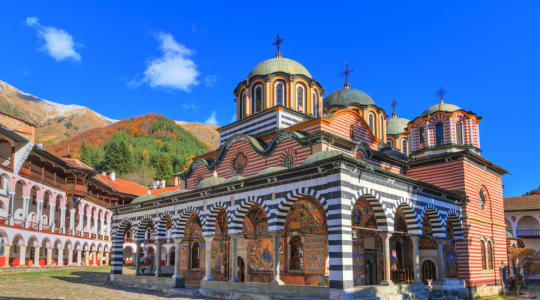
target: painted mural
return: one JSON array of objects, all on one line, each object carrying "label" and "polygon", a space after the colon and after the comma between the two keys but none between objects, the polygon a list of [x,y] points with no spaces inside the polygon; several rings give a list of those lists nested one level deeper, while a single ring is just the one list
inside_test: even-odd
[{"label": "painted mural", "polygon": [[224,281],[229,280],[229,254],[230,244],[228,235],[227,220],[227,216],[225,210],[222,209],[218,214],[216,218],[215,225],[215,236],[212,242],[211,247],[211,258],[212,256],[211,267],[212,277],[216,280]]},{"label": "painted mural", "polygon": [[328,255],[328,244],[326,235],[322,236],[311,236],[305,237],[304,242],[304,274],[314,274],[321,275],[325,274],[325,269],[326,259]]},{"label": "painted mural", "polygon": [[[199,284],[200,280],[204,277],[205,255],[205,243],[202,237],[202,229],[200,219],[196,213],[192,213],[189,218],[184,230],[184,240],[180,245],[180,252],[179,269],[181,270],[182,276],[186,279],[186,283],[195,284]],[[194,258],[199,267],[193,267]],[[195,248],[197,252],[195,256],[192,252],[193,248]],[[195,247],[194,244],[198,244]]]},{"label": "painted mural", "polygon": [[458,278],[458,262],[456,248],[456,243],[451,225],[447,223],[446,232],[446,237],[443,243],[443,253],[445,261],[446,273],[446,277],[451,278]]},{"label": "painted mural", "polygon": [[[370,284],[374,284],[380,281],[380,275],[382,270],[380,261],[382,258],[381,251],[375,251],[382,248],[376,234],[377,230],[376,219],[373,210],[365,199],[361,198],[354,204],[352,215],[352,223],[356,238],[353,238],[353,282],[354,286]],[[369,262],[369,266],[365,265]],[[366,272],[370,272],[368,275]]]}]

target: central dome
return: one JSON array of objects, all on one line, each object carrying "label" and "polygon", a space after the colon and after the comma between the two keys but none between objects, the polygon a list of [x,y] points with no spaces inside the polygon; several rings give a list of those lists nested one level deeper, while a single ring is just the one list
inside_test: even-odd
[{"label": "central dome", "polygon": [[406,129],[410,120],[404,118],[392,117],[386,121],[387,123],[387,134],[390,135],[395,135],[405,133]]},{"label": "central dome", "polygon": [[327,109],[334,106],[343,107],[355,104],[362,105],[375,105],[375,103],[369,95],[362,91],[357,89],[350,88],[348,89],[342,89],[334,92],[325,98],[324,104]]},{"label": "central dome", "polygon": [[427,116],[433,113],[438,112],[453,112],[461,109],[460,107],[452,104],[449,104],[442,102],[440,104],[436,104],[430,107],[421,114],[422,117]]},{"label": "central dome", "polygon": [[297,62],[293,60],[285,58],[280,57],[276,57],[271,59],[266,60],[258,64],[249,74],[248,78],[259,75],[267,75],[275,73],[283,73],[295,75],[303,75],[311,79],[312,77],[308,70],[304,66]]}]

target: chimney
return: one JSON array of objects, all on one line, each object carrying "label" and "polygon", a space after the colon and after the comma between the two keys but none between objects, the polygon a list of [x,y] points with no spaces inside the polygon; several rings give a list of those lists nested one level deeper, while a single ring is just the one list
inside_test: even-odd
[{"label": "chimney", "polygon": [[153,186],[154,190],[155,189],[159,188],[160,182],[159,184],[159,180],[155,180]]},{"label": "chimney", "polygon": [[110,176],[109,176],[112,181],[115,181],[116,177],[116,175],[114,171],[110,173]]},{"label": "chimney", "polygon": [[101,175],[106,176],[107,176],[107,175],[106,171],[102,171]]},{"label": "chimney", "polygon": [[166,186],[166,182],[167,181],[163,180],[161,182],[161,188],[165,188]]}]

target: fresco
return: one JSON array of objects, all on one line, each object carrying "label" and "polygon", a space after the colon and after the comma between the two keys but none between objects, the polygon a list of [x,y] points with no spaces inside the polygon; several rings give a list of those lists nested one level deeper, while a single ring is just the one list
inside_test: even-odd
[{"label": "fresco", "polygon": [[248,262],[248,271],[251,273],[272,272],[273,264],[273,240],[270,238],[261,238],[263,239],[247,240]]},{"label": "fresco", "polygon": [[218,240],[214,239],[212,242],[211,248],[212,266],[211,264],[212,277],[216,280],[224,281],[228,280],[229,268],[229,241],[222,240]]},{"label": "fresco", "polygon": [[326,224],[324,216],[324,212],[311,202],[307,200],[299,200],[290,208],[289,212],[285,221],[285,227],[286,231],[298,231],[305,234],[307,233],[312,234],[326,234]]},{"label": "fresco", "polygon": [[326,258],[328,254],[328,244],[326,236],[310,236],[304,238],[304,274],[313,274],[324,275],[325,271]]},{"label": "fresco", "polygon": [[355,286],[364,285],[365,283],[365,270],[364,259],[363,238],[358,238],[353,241],[353,283]]},{"label": "fresco", "polygon": [[266,214],[263,208],[258,205],[250,209],[244,218],[243,227],[243,232],[246,238],[254,238],[258,236],[262,236],[267,235],[268,231],[268,223]]},{"label": "fresco", "polygon": [[453,229],[450,224],[447,224],[446,231],[446,238],[443,243],[443,253],[445,261],[445,265],[446,269],[445,271],[448,278],[458,278],[458,262],[456,248],[456,243],[454,239]]}]

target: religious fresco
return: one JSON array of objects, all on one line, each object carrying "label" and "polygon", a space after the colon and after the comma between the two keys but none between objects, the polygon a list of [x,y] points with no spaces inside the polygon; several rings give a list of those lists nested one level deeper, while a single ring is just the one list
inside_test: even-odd
[{"label": "religious fresco", "polygon": [[[196,213],[192,213],[189,218],[184,230],[184,239],[180,245],[180,252],[179,269],[186,280],[187,283],[198,284],[204,276],[205,270],[204,268],[205,264],[205,243],[202,237],[202,229],[200,219]],[[195,269],[191,269],[191,249],[194,242],[199,243],[199,268]]]},{"label": "religious fresco", "polygon": [[273,264],[273,240],[270,238],[262,238],[264,239],[247,240],[248,264],[248,271],[251,273],[272,272]]},{"label": "religious fresco", "polygon": [[309,236],[304,238],[304,255],[303,259],[304,265],[304,274],[317,274],[321,275],[325,274],[326,259],[328,255],[328,242],[326,236]]},{"label": "religious fresco", "polygon": [[311,202],[306,200],[299,200],[291,207],[285,221],[285,229],[287,232],[296,231],[306,234],[326,234],[326,224],[324,216],[324,212]]},{"label": "religious fresco", "polygon": [[365,285],[366,280],[365,275],[364,254],[363,243],[363,238],[358,238],[353,241],[353,282],[354,286]]},{"label": "religious fresco", "polygon": [[216,280],[225,281],[229,279],[229,241],[222,240],[218,240],[214,239],[211,245],[211,258],[212,256],[211,267],[212,277]]},{"label": "religious fresco", "polygon": [[419,240],[419,249],[422,250],[433,250],[437,249],[437,246],[435,241],[433,237],[432,236],[432,225],[427,216],[425,216],[423,220],[422,231],[422,235],[420,239]]},{"label": "religious fresco", "polygon": [[244,218],[243,226],[242,230],[245,238],[254,238],[266,235],[268,234],[268,223],[266,214],[264,210],[259,204],[250,209]]},{"label": "religious fresco", "polygon": [[447,224],[446,231],[446,237],[443,243],[443,253],[445,261],[445,267],[446,277],[451,278],[458,278],[458,261],[456,247],[456,243],[454,237],[452,226],[449,224]]}]

